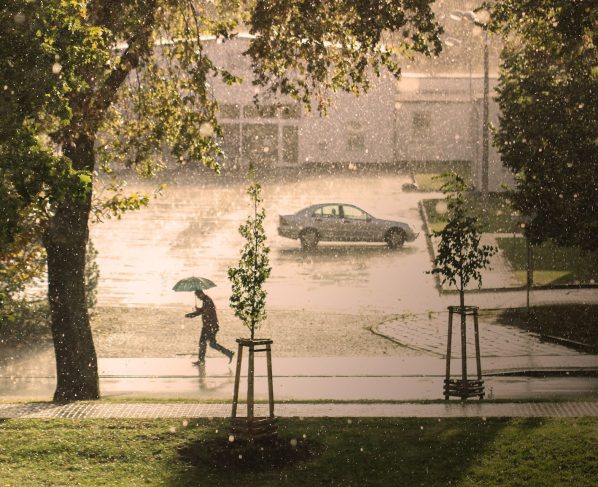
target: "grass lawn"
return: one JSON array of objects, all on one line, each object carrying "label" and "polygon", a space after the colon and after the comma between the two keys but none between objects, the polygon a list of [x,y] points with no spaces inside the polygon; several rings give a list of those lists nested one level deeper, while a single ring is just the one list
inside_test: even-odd
[{"label": "grass lawn", "polygon": [[414,179],[420,191],[440,191],[443,181],[438,178],[439,174],[431,173],[414,173]]},{"label": "grass lawn", "polygon": [[[487,198],[483,200],[473,195],[467,197],[467,202],[473,214],[477,216],[482,225],[482,231],[493,233],[513,233],[522,231],[516,222],[516,215],[505,195],[499,194],[489,194]],[[441,230],[446,225],[446,214],[443,210],[442,205],[437,204],[443,199],[426,199],[423,203],[428,219],[430,230],[435,231]]]},{"label": "grass lawn", "polygon": [[[541,245],[533,247],[533,266],[534,270],[533,281],[535,285],[558,284],[573,284],[598,282],[598,252],[585,252],[577,248],[563,248],[547,242]],[[498,238],[498,245],[509,262],[517,278],[522,284],[526,283],[527,252],[525,238]]]},{"label": "grass lawn", "polygon": [[526,308],[509,309],[502,311],[498,317],[500,323],[517,327],[540,334],[563,338],[586,344],[598,349],[598,305],[570,304],[533,306],[528,319]]},{"label": "grass lawn", "polygon": [[[592,486],[598,476],[598,422],[597,418],[563,419],[526,418],[468,419],[318,419],[280,419],[280,444],[274,456],[266,446],[265,451],[244,449],[232,442],[229,447],[226,420],[204,420],[184,422],[180,420],[6,420],[0,424],[0,483],[4,486],[75,485],[93,486],[106,485],[133,486],[141,485],[200,486],[336,485],[477,486],[556,486],[561,485]],[[259,460],[247,461],[252,455]]]},{"label": "grass lawn", "polygon": [[[443,173],[437,172],[415,172],[413,175],[415,181],[420,191],[440,191],[443,184],[446,181],[441,177]],[[462,168],[459,172],[464,178],[468,182],[471,184],[471,175],[468,168]]]}]

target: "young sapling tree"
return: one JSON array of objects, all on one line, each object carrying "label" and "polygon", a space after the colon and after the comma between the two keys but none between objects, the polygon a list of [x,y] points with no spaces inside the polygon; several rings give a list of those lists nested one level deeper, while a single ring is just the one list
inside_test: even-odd
[{"label": "young sapling tree", "polygon": [[[497,250],[494,246],[480,244],[481,232],[478,220],[470,214],[466,204],[464,195],[468,188],[462,177],[455,174],[447,174],[442,190],[446,197],[448,215],[446,226],[441,230],[433,232],[433,237],[439,238],[438,250],[431,273],[439,275],[443,284],[447,282],[458,289],[460,298],[459,310],[461,329],[461,354],[462,372],[460,381],[450,380],[451,347],[452,341],[452,315],[455,307],[449,307],[449,319],[447,343],[445,390],[445,400],[451,395],[458,395],[463,400],[476,394],[482,399],[484,395],[481,367],[477,315],[477,308],[473,307],[468,310],[465,305],[465,290],[470,281],[477,281],[480,286],[482,281],[481,270],[488,267],[491,257]],[[467,374],[466,325],[466,315],[473,312],[476,351],[477,381],[469,381]]]},{"label": "young sapling tree", "polygon": [[267,292],[262,288],[271,271],[268,255],[270,250],[266,243],[266,236],[263,224],[265,217],[265,210],[262,205],[261,185],[253,180],[247,191],[253,205],[253,214],[249,216],[245,223],[239,226],[239,232],[247,242],[242,249],[238,266],[229,268],[228,275],[232,285],[232,294],[230,298],[230,305],[236,315],[250,331],[251,340],[255,339],[255,332],[267,317],[265,308]]},{"label": "young sapling tree", "polygon": [[443,176],[447,179],[441,189],[446,198],[447,208],[447,224],[442,230],[432,231],[432,236],[439,239],[438,250],[433,262],[432,274],[439,275],[442,284],[446,283],[457,288],[460,295],[460,305],[463,311],[465,304],[464,292],[470,281],[477,281],[480,287],[482,283],[481,270],[487,268],[491,257],[498,251],[493,245],[480,245],[481,233],[480,224],[476,218],[470,214],[465,201],[465,193],[469,189],[462,176],[452,173]]}]

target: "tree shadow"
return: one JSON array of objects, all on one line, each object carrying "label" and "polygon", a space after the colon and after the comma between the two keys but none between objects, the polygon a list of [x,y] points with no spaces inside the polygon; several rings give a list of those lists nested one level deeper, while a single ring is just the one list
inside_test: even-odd
[{"label": "tree shadow", "polygon": [[245,472],[256,471],[264,472],[288,467],[307,460],[319,454],[323,448],[321,444],[313,440],[308,441],[304,439],[296,440],[292,438],[282,436],[272,439],[256,440],[255,442],[243,441],[225,437],[209,438],[196,440],[180,447],[177,452],[180,459],[189,466],[216,473],[224,471],[232,474],[236,473],[241,474]]},{"label": "tree shadow", "polygon": [[[316,419],[280,419],[280,438],[273,444],[258,444],[252,447],[239,443],[229,443],[227,433],[221,432],[219,436],[212,434],[180,446],[177,456],[185,468],[181,471],[173,470],[167,485],[419,485],[435,485],[442,486],[459,483],[467,474],[470,469],[478,464],[503,428],[510,423],[510,419],[456,418],[447,419],[417,418],[388,419],[384,418],[320,418]],[[524,428],[534,429],[538,422],[530,421]]]},{"label": "tree shadow", "polygon": [[598,350],[598,304],[553,304],[530,307],[530,312],[525,308],[510,308],[502,310],[497,316],[497,324],[512,326],[539,334],[545,337],[556,337],[571,341],[567,346],[582,351]]}]

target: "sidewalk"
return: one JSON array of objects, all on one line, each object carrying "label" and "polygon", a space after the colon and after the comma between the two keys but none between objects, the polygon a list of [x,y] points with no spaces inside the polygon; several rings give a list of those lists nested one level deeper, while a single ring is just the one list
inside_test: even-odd
[{"label": "sidewalk", "polygon": [[[538,364],[535,357],[560,357],[556,362],[575,368],[578,359],[582,357],[592,357],[562,344],[565,340],[555,343],[546,340],[537,333],[528,332],[519,328],[498,323],[496,314],[481,310],[479,317],[480,348],[482,357],[517,358],[515,367],[523,367],[528,369],[544,365]],[[443,357],[447,354],[448,311],[404,315],[372,327],[372,331],[406,347]],[[452,358],[461,357],[460,342],[460,317],[456,314],[453,319],[452,348]],[[473,357],[475,350],[472,316],[467,318],[467,357]],[[593,366],[598,368],[598,356],[593,356]],[[553,367],[555,362],[553,358],[548,366]]]},{"label": "sidewalk", "polygon": [[[424,404],[403,403],[399,404],[379,403],[357,404],[275,404],[275,416],[282,417],[435,417],[441,418],[468,417],[598,417],[598,402],[526,403],[488,403],[472,402],[463,404],[454,403]],[[61,418],[73,419],[96,418],[229,418],[232,410],[230,404],[159,404],[138,403],[120,404],[90,403],[74,403],[63,405],[57,405],[46,403],[28,404],[0,404],[0,418],[40,419]],[[268,405],[257,404],[255,411],[256,416],[268,416]],[[245,407],[241,404],[237,413],[241,416],[246,414]]]},{"label": "sidewalk", "polygon": [[[353,401],[404,401],[441,399],[445,369],[445,359],[432,356],[414,357],[345,357],[273,358],[274,392],[275,400],[306,401],[330,400]],[[99,360],[100,387],[103,398],[123,398],[178,399],[231,401],[234,381],[234,367],[225,359],[218,358],[208,359],[205,371],[191,366],[192,356],[180,358],[131,358]],[[565,400],[598,399],[598,376],[566,376],[598,369],[596,356],[580,355],[563,362],[561,357],[550,356],[516,357],[490,357],[482,361],[487,399],[528,400]],[[14,369],[0,368],[0,400],[50,401],[55,387],[55,377],[52,361],[44,360]],[[255,398],[267,399],[266,367],[264,358],[256,359]],[[511,375],[528,369],[533,366],[533,370],[546,372],[546,377]],[[246,363],[243,363],[241,390],[246,390]],[[456,358],[452,370],[459,371],[460,360]]]}]

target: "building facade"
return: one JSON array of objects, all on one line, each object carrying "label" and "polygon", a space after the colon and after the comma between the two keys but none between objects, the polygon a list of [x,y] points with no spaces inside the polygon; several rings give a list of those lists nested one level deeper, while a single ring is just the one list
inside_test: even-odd
[{"label": "building facade", "polygon": [[[248,41],[241,39],[224,43],[206,41],[205,51],[215,64],[229,70],[245,80],[241,85],[228,86],[218,80],[213,81],[214,94],[220,104],[219,120],[225,133],[222,143],[225,154],[224,167],[231,169],[245,168],[250,162],[264,167],[297,167],[308,164],[329,165],[394,165],[412,168],[431,165],[435,168],[460,164],[470,167],[474,183],[478,188],[481,183],[483,106],[483,77],[475,74],[428,75],[406,72],[398,82],[389,72],[372,79],[370,91],[358,97],[345,93],[336,94],[326,116],[308,110],[291,100],[275,99],[257,90],[251,83],[251,67],[243,54]],[[502,165],[490,139],[490,147],[488,161],[489,191],[497,191],[512,182],[512,176]],[[493,98],[496,77],[490,77],[489,119],[492,125],[498,125],[498,110]]]}]

